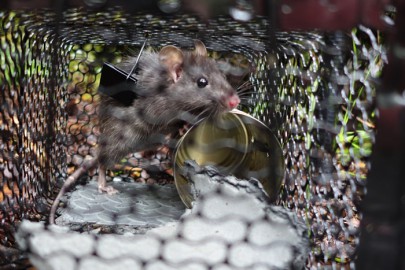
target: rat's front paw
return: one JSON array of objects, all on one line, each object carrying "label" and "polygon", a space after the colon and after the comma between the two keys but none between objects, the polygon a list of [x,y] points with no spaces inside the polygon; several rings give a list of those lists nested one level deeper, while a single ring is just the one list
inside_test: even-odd
[{"label": "rat's front paw", "polygon": [[112,195],[120,192],[111,186],[99,186],[98,189],[99,192],[102,193],[104,192],[108,194],[108,195]]}]

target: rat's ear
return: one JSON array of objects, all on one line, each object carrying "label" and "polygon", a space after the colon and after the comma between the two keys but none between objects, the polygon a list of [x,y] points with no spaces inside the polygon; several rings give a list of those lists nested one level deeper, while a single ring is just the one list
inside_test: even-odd
[{"label": "rat's ear", "polygon": [[182,72],[183,56],[183,52],[178,48],[174,46],[170,45],[169,45],[162,48],[159,53],[159,59],[162,64],[166,67],[169,72],[170,75],[174,82],[178,81],[180,77]]},{"label": "rat's ear", "polygon": [[207,55],[207,51],[205,46],[203,42],[199,40],[194,40],[195,47],[194,54],[206,57]]}]

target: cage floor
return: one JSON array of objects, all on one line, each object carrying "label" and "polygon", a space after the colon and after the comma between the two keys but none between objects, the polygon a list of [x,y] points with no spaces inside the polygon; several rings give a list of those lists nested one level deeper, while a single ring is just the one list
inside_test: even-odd
[{"label": "cage floor", "polygon": [[[21,225],[16,235],[20,247],[27,252],[32,263],[39,269],[163,269],[168,270],[233,269],[302,269],[309,252],[309,248],[305,224],[292,212],[279,206],[270,205],[264,198],[263,187],[253,180],[241,180],[234,177],[218,175],[213,169],[196,172],[189,169],[195,200],[191,209],[186,212],[173,185],[160,186],[119,182],[112,185],[121,192],[111,196],[98,193],[95,181],[74,191],[71,195],[59,221],[78,223],[90,223],[97,222],[107,224],[130,224],[142,227],[167,223],[153,228],[147,228],[139,233],[106,234],[73,232],[65,226],[46,226],[42,223],[25,221]],[[178,222],[169,222],[176,218]]]},{"label": "cage floor", "polygon": [[153,185],[122,181],[108,183],[120,192],[112,195],[98,192],[96,179],[92,179],[89,183],[83,186],[79,186],[73,191],[67,194],[64,199],[67,203],[65,208],[60,207],[57,212],[61,214],[56,220],[56,224],[60,225],[85,224],[114,225],[123,225],[143,227],[153,227],[162,225],[169,222],[178,220],[185,210],[185,207],[180,198],[174,185],[170,184],[164,186],[155,184]]}]

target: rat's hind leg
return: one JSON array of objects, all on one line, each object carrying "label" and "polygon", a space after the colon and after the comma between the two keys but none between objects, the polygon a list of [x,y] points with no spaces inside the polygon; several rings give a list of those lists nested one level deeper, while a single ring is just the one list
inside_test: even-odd
[{"label": "rat's hind leg", "polygon": [[117,193],[120,192],[111,186],[108,186],[106,182],[106,170],[105,166],[101,165],[99,165],[98,172],[98,191],[101,193],[105,192],[109,195],[112,195]]}]

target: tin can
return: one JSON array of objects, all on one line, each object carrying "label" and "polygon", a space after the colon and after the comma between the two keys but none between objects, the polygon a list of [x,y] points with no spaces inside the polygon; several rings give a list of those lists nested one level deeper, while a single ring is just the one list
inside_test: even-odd
[{"label": "tin can", "polygon": [[180,173],[185,160],[194,160],[201,166],[212,165],[216,167],[222,175],[233,175],[240,179],[247,179],[254,178],[260,181],[269,197],[269,201],[275,201],[278,196],[285,173],[285,167],[284,158],[281,146],[275,135],[265,124],[251,116],[239,110],[232,110],[232,111],[214,119],[209,118],[203,119],[190,128],[179,141],[174,156],[174,176],[175,184],[181,199],[187,207],[191,208],[193,197],[188,180]]}]

